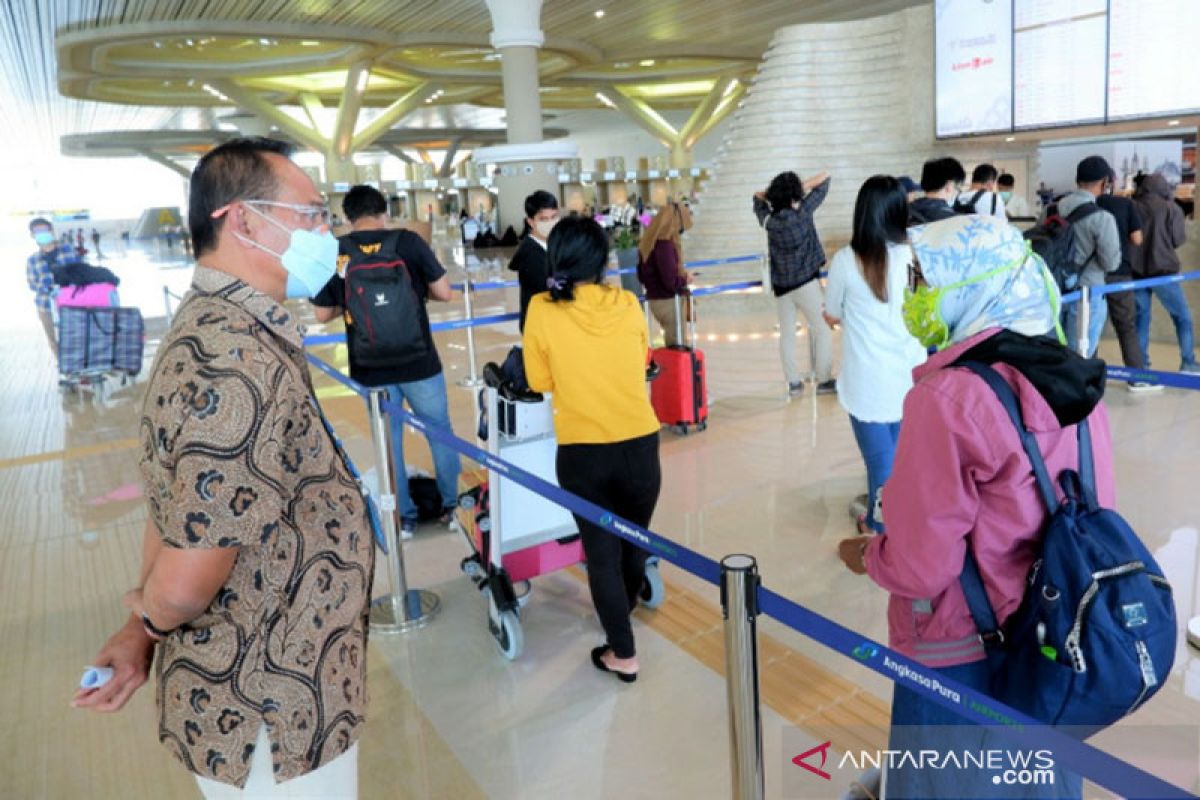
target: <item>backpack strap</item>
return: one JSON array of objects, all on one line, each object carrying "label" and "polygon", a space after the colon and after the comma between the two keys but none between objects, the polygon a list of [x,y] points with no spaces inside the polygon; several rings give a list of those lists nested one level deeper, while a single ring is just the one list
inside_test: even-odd
[{"label": "backpack strap", "polygon": [[1005,642],[1004,634],[997,622],[994,611],[987,597],[981,574],[968,539],[962,571],[960,575],[960,585],[981,641],[986,650],[992,651],[1003,646]]},{"label": "backpack strap", "polygon": [[1078,473],[1080,481],[1081,499],[1088,511],[1096,511],[1099,507],[1096,486],[1093,451],[1088,420],[1085,418],[1077,424],[1077,431],[1079,450],[1079,466]]},{"label": "backpack strap", "polygon": [[1053,514],[1059,505],[1053,483],[1050,477],[1035,437],[1024,426],[1019,402],[1011,386],[990,366],[980,362],[964,361],[956,364],[969,369],[985,381],[998,397],[1017,431],[1024,449],[1031,463],[1041,496],[1049,513]]}]

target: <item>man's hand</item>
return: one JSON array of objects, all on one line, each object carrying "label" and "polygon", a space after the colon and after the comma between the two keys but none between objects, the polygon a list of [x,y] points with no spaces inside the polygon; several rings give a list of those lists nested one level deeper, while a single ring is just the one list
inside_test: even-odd
[{"label": "man's hand", "polygon": [[153,658],[154,643],[144,630],[140,618],[131,615],[123,627],[108,640],[92,662],[93,666],[113,668],[113,676],[109,682],[97,689],[77,691],[71,702],[72,708],[89,708],[99,712],[110,713],[120,710],[138,689],[147,681]]},{"label": "man's hand", "polygon": [[866,536],[859,536],[854,538],[844,539],[838,544],[838,556],[852,573],[860,575],[867,573],[864,559],[865,549],[871,538]]},{"label": "man's hand", "polygon": [[832,316],[828,312],[823,310],[822,315],[826,323],[831,329],[835,329],[840,323],[840,319]]}]

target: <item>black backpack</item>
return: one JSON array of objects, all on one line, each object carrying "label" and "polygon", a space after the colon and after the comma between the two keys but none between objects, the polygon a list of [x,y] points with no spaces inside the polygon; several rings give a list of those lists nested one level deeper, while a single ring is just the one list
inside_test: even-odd
[{"label": "black backpack", "polygon": [[[978,213],[976,209],[976,203],[987,190],[978,190],[970,199],[965,202],[956,199],[952,207],[955,214],[973,214]],[[992,193],[991,209],[990,214],[995,215],[997,200],[996,194]]]},{"label": "black backpack", "polygon": [[418,362],[427,356],[429,348],[424,331],[421,303],[401,251],[405,236],[415,236],[411,231],[358,231],[339,238],[340,258],[345,260],[344,278],[347,331],[355,361],[360,366],[371,368],[395,368]]},{"label": "black backpack", "polygon": [[1056,206],[1049,207],[1043,221],[1023,234],[1034,252],[1040,256],[1050,271],[1060,291],[1065,293],[1077,288],[1080,275],[1094,253],[1078,262],[1075,257],[1075,237],[1074,226],[1087,217],[1102,210],[1093,202],[1088,202],[1078,207],[1065,218],[1059,215]]}]

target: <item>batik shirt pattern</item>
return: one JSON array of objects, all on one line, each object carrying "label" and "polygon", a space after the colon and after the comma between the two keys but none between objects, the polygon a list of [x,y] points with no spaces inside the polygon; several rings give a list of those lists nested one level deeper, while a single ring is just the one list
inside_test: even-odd
[{"label": "batik shirt pattern", "polygon": [[274,300],[219,271],[198,266],[192,291],[181,305],[151,372],[141,423],[141,468],[152,517],[165,546],[173,548],[240,548],[230,576],[202,615],[173,632],[160,646],[157,669],[160,740],[195,774],[240,786],[246,781],[259,726],[267,724],[276,779],[281,782],[317,769],[345,752],[357,739],[365,724],[367,615],[373,569],[373,542],[364,499],[342,452],[328,432],[314,396],[298,328],[288,311]]}]

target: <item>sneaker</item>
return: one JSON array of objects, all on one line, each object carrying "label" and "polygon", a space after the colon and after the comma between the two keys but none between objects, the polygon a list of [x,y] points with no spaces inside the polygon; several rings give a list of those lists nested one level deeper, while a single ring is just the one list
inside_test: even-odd
[{"label": "sneaker", "polygon": [[816,389],[816,393],[819,395],[836,394],[837,390],[837,384],[835,379],[831,379],[817,384]]},{"label": "sneaker", "polygon": [[410,520],[402,520],[400,535],[402,540],[411,540],[415,535],[417,525],[416,521]]},{"label": "sneaker", "polygon": [[1162,391],[1164,387],[1160,384],[1138,381],[1128,382],[1127,388],[1131,393],[1149,393]]},{"label": "sneaker", "polygon": [[1200,363],[1194,362],[1181,364],[1180,372],[1190,374],[1200,374]]},{"label": "sneaker", "polygon": [[439,525],[444,526],[453,531],[459,530],[459,526],[456,515],[457,506],[450,506],[443,509],[443,513],[438,520]]},{"label": "sneaker", "polygon": [[789,396],[797,396],[802,393],[804,386],[804,382],[798,382],[794,383],[789,383],[788,390]]},{"label": "sneaker", "polygon": [[868,494],[864,493],[855,497],[849,505],[849,513],[852,519],[865,518],[868,510]]}]

